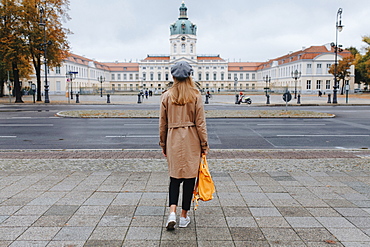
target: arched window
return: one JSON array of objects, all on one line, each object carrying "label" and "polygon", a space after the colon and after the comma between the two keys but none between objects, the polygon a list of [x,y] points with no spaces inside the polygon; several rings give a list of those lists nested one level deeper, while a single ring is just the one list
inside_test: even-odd
[{"label": "arched window", "polygon": [[174,53],[177,53],[177,45],[175,43],[173,47],[174,49]]},{"label": "arched window", "polygon": [[186,48],[185,44],[183,44],[181,45],[182,53],[185,53],[186,52]]},{"label": "arched window", "polygon": [[193,44],[191,44],[190,47],[190,53],[193,53]]}]

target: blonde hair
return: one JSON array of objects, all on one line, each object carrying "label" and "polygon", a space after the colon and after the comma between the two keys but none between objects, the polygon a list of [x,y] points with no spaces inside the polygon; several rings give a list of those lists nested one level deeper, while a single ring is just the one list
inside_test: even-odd
[{"label": "blonde hair", "polygon": [[183,80],[179,80],[179,79],[174,77],[174,83],[172,87],[167,91],[169,91],[172,103],[178,105],[184,105],[187,103],[193,102],[199,94],[199,92],[192,78],[189,76]]}]

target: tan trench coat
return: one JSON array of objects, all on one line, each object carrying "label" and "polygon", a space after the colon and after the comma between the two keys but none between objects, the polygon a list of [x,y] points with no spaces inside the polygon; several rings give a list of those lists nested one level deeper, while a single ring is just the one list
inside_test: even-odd
[{"label": "tan trench coat", "polygon": [[201,153],[202,150],[209,150],[205,116],[201,95],[199,94],[195,102],[185,104],[184,106],[172,104],[169,94],[167,92],[162,95],[161,99],[159,125],[160,145],[166,154],[168,163],[169,175],[174,178],[193,178],[198,176],[198,172]]}]

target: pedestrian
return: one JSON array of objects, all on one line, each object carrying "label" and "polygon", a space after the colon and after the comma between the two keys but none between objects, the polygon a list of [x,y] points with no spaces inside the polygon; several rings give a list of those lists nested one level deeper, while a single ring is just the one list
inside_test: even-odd
[{"label": "pedestrian", "polygon": [[147,89],[145,92],[145,96],[147,100],[148,98],[148,96],[149,94]]},{"label": "pedestrian", "polygon": [[318,92],[318,97],[321,97],[322,95],[322,93],[320,89]]},{"label": "pedestrian", "polygon": [[176,221],[176,210],[178,202],[180,187],[182,182],[182,209],[179,222],[179,227],[187,227],[190,222],[190,218],[188,212],[190,209],[192,197],[202,153],[206,155],[209,149],[204,108],[202,101],[202,97],[191,76],[192,68],[190,64],[182,60],[171,67],[171,71],[174,81],[173,86],[161,96],[159,127],[160,143],[163,153],[167,160],[170,179],[169,190],[169,207],[170,211],[166,225],[167,230],[171,230],[175,229]]}]

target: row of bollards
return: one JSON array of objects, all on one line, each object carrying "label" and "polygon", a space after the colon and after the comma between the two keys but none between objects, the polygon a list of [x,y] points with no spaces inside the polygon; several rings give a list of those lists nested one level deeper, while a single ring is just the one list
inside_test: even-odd
[{"label": "row of bollards", "polygon": [[[76,103],[80,103],[79,98],[79,94],[74,95],[76,96]],[[111,103],[110,98],[110,94],[107,94],[107,103]]]},{"label": "row of bollards", "polygon": [[[137,94],[138,98],[137,102],[138,104],[142,103],[143,95],[142,93]],[[209,100],[210,96],[211,95],[207,94],[205,96],[205,104],[209,104]],[[75,93],[76,103],[80,103],[80,98],[79,100],[80,95]],[[301,104],[301,96],[299,93],[297,96],[297,104]],[[237,93],[235,96],[235,104],[238,104],[239,100],[239,96]],[[105,103],[111,103],[110,98],[110,94],[107,94],[107,102]],[[327,103],[331,103],[331,95],[329,92]],[[267,95],[267,100],[266,104],[270,104],[270,95]]]}]

